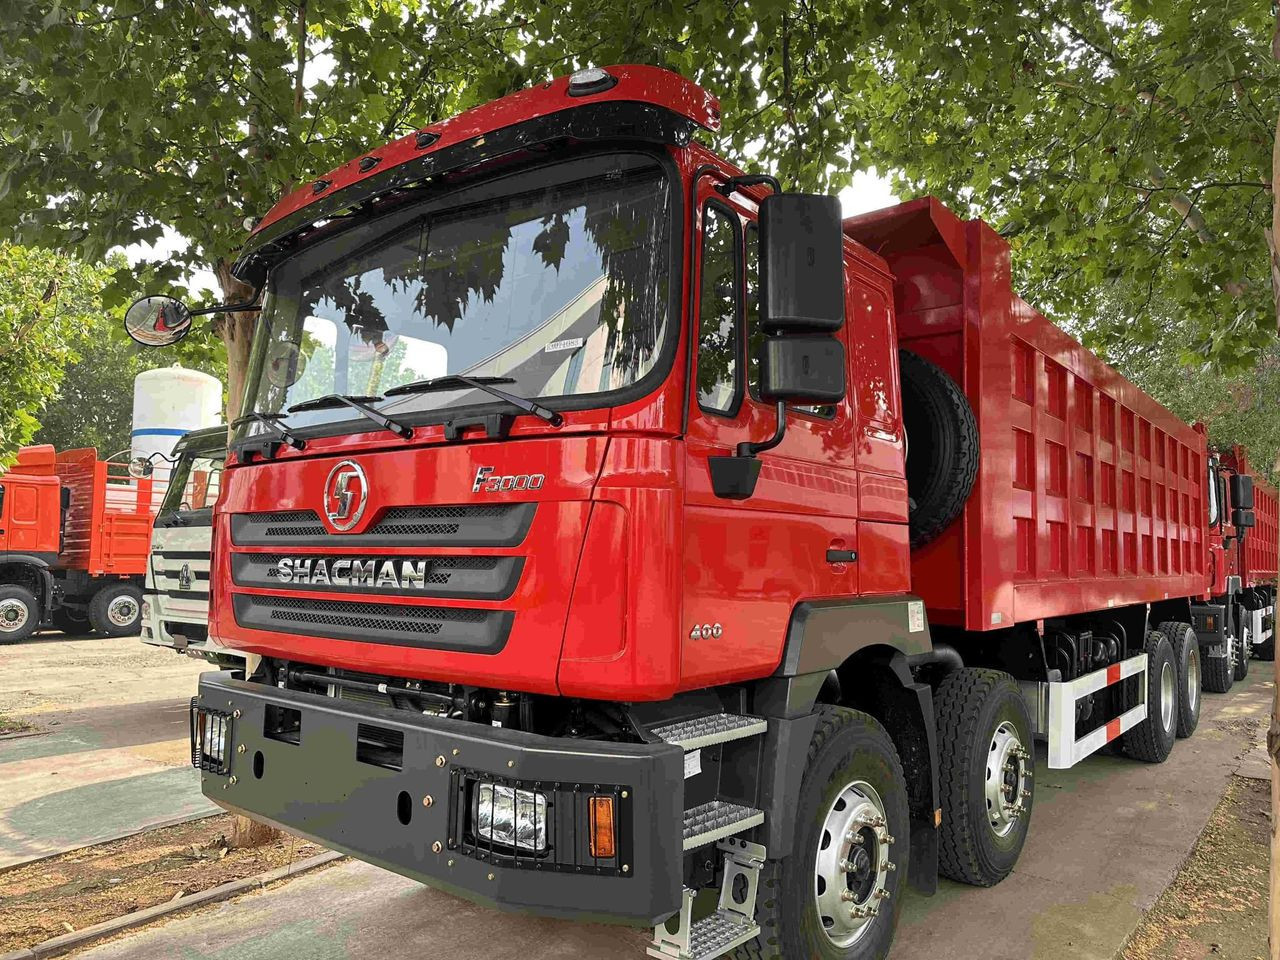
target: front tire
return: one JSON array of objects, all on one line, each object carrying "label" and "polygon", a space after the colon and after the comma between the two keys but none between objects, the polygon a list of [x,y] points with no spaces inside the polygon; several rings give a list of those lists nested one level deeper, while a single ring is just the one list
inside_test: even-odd
[{"label": "front tire", "polygon": [[1200,696],[1202,683],[1200,649],[1197,636],[1190,624],[1175,622],[1165,622],[1160,625],[1159,630],[1170,642],[1177,671],[1177,718],[1176,735],[1180,738],[1189,738],[1196,731],[1200,714]]},{"label": "front tire", "polygon": [[787,859],[768,861],[763,869],[756,913],[761,934],[735,951],[735,960],[881,960],[888,955],[901,908],[909,860],[910,821],[905,778],[892,740],[877,720],[860,711],[823,706],[799,790],[793,852]]},{"label": "front tire", "polygon": [[118,637],[140,633],[142,593],[139,588],[127,581],[106,585],[94,595],[88,607],[89,620],[95,631],[109,637]]},{"label": "front tire", "polygon": [[1175,741],[1178,722],[1178,672],[1172,647],[1169,640],[1161,631],[1148,631],[1144,651],[1147,655],[1147,718],[1125,733],[1122,740],[1125,753],[1131,758],[1152,763],[1160,763],[1167,759]]},{"label": "front tire", "polygon": [[939,870],[953,880],[979,886],[992,886],[1005,878],[1018,860],[1028,832],[1033,796],[1034,742],[1030,717],[1018,686],[1009,674],[991,669],[964,668],[947,675],[933,695],[937,724],[942,821],[939,832]]},{"label": "front tire", "polygon": [[0,644],[17,643],[30,637],[36,630],[40,623],[39,603],[34,593],[24,587],[16,585],[0,585]]}]

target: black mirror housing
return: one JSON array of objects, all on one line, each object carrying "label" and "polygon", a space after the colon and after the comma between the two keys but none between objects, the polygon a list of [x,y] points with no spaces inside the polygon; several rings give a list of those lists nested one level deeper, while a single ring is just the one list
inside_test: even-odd
[{"label": "black mirror housing", "polygon": [[760,321],[765,333],[831,332],[841,329],[845,319],[843,239],[840,203],[835,196],[776,193],[765,197],[759,207],[760,267]]},{"label": "black mirror housing", "polygon": [[1230,487],[1231,503],[1233,508],[1250,511],[1254,509],[1254,489],[1252,476],[1235,473],[1230,476]]},{"label": "black mirror housing", "polygon": [[1232,524],[1239,530],[1246,530],[1252,528],[1256,525],[1256,516],[1255,511],[1251,509],[1235,508],[1232,512]]},{"label": "black mirror housing", "polygon": [[843,344],[834,337],[819,334],[766,337],[759,348],[760,388],[761,398],[766,401],[806,405],[837,403],[844,398],[846,387],[846,364]]}]

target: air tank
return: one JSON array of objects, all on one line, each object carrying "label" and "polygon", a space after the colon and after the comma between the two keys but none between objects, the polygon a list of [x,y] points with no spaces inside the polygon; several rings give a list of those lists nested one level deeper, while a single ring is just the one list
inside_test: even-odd
[{"label": "air tank", "polygon": [[131,437],[131,456],[148,457],[154,454],[154,489],[157,498],[161,496],[168,480],[169,464],[164,458],[170,455],[179,438],[190,431],[219,424],[221,420],[223,385],[217,378],[202,372],[175,365],[143,372],[134,377],[133,426]]}]

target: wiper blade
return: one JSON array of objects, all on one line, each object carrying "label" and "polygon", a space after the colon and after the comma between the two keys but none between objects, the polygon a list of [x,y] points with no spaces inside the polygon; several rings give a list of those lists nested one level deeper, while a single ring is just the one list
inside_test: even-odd
[{"label": "wiper blade", "polygon": [[459,375],[450,375],[431,379],[414,381],[389,389],[385,393],[386,397],[423,393],[468,387],[481,390],[526,412],[536,416],[553,426],[560,427],[564,418],[558,413],[532,400],[497,389],[493,384],[505,384],[517,382],[511,377],[479,377],[475,378]]},{"label": "wiper blade", "polygon": [[330,394],[296,404],[288,408],[288,413],[295,413],[346,406],[355,410],[378,425],[407,440],[413,436],[413,429],[399,421],[386,416],[367,404],[385,399],[380,396],[354,396]]},{"label": "wiper blade", "polygon": [[230,425],[234,428],[249,422],[255,422],[263,424],[274,431],[275,436],[288,445],[300,451],[306,448],[306,441],[298,437],[278,422],[285,415],[264,413],[255,411],[238,418]]}]

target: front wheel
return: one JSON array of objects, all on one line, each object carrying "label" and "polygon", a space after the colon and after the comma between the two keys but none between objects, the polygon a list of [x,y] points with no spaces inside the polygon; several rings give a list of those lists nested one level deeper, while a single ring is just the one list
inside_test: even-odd
[{"label": "front wheel", "polygon": [[35,595],[25,587],[14,585],[0,586],[0,644],[15,643],[28,638],[36,631],[40,621],[39,604]]},{"label": "front wheel", "polygon": [[115,637],[137,634],[140,628],[142,595],[138,587],[127,581],[106,585],[93,596],[88,609],[89,620],[95,631],[109,637]]},{"label": "front wheel", "polygon": [[867,713],[824,706],[811,745],[798,799],[793,854],[784,860],[765,863],[757,906],[760,936],[734,951],[736,960],[881,960],[888,955],[899,916],[909,859],[909,811],[905,779],[894,745],[884,728]]}]

